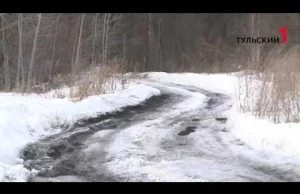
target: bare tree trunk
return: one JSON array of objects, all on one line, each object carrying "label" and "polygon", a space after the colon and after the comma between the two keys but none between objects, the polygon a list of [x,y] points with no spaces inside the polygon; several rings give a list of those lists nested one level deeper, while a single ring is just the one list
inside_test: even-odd
[{"label": "bare tree trunk", "polygon": [[163,60],[162,56],[161,43],[161,19],[159,20],[158,33],[158,40],[159,38],[158,42],[158,46],[160,58],[160,71],[164,70],[163,69]]},{"label": "bare tree trunk", "polygon": [[[17,71],[16,86],[18,91],[24,92],[25,80],[24,70],[22,62],[22,14],[18,14],[18,29],[19,41],[18,46],[19,44],[18,53],[18,64]],[[20,86],[20,70],[21,72],[21,81],[22,79],[21,85],[21,89]]]},{"label": "bare tree trunk", "polygon": [[[252,13],[253,14],[250,14],[251,31],[251,35],[254,39],[255,38],[259,36],[259,14],[257,13]],[[257,68],[261,68],[259,67],[260,51],[260,45],[258,44],[252,44],[251,55],[251,63],[252,67]]]},{"label": "bare tree trunk", "polygon": [[44,63],[44,60],[41,64],[41,67],[39,72],[38,81],[39,85],[43,80],[42,79],[42,75]]},{"label": "bare tree trunk", "polygon": [[55,35],[53,44],[52,55],[50,66],[49,74],[49,78],[52,79],[52,72],[54,60],[55,54],[56,43],[57,37],[57,33],[58,29],[59,17],[60,17],[58,14],[57,18],[58,16],[55,28]]},{"label": "bare tree trunk", "polygon": [[32,50],[30,63],[29,68],[27,83],[27,91],[31,91],[30,90],[32,84],[31,82],[32,77],[32,73],[34,64],[36,48],[37,41],[40,27],[41,17],[42,19],[42,15],[41,12],[38,16],[38,22],[36,27],[34,40],[33,42],[33,46]]},{"label": "bare tree trunk", "polygon": [[92,54],[92,65],[96,64],[95,63],[95,48],[96,44],[97,32],[98,14],[96,14],[94,24],[94,35],[93,39]]},{"label": "bare tree trunk", "polygon": [[[251,36],[254,36],[255,34],[255,13],[251,13],[253,14],[250,14],[250,22]],[[252,69],[254,67],[256,67],[255,60],[255,45],[253,44],[251,44],[251,65]]]},{"label": "bare tree trunk", "polygon": [[[8,61],[8,57],[6,49],[5,40],[5,30],[2,30],[2,36],[3,48],[3,52],[4,66],[5,86],[5,90],[8,91],[10,90],[10,75]],[[1,19],[2,23],[2,28],[4,28],[4,19],[3,15]]]},{"label": "bare tree trunk", "polygon": [[33,79],[32,86],[35,86],[36,84],[36,76],[37,78],[36,74],[33,74]]},{"label": "bare tree trunk", "polygon": [[145,65],[144,63],[145,66],[144,70],[147,71],[149,70],[149,59],[150,55],[149,57],[150,47],[150,39],[149,28],[150,30],[149,23],[149,14],[145,14],[146,30],[145,35],[146,33],[145,42],[145,60],[144,58],[145,62],[144,60]]},{"label": "bare tree trunk", "polygon": [[5,61],[5,79],[6,85],[5,83],[6,87],[6,91],[10,91],[11,89],[10,76],[9,61],[9,56],[6,52],[5,56],[6,54]]},{"label": "bare tree trunk", "polygon": [[123,57],[125,61],[126,59],[126,35],[124,32],[123,39]]},{"label": "bare tree trunk", "polygon": [[[260,44],[255,44],[256,48],[255,51],[256,49],[256,54],[255,59],[256,61],[254,62],[258,65],[260,65],[260,58],[261,58],[260,56],[261,52],[260,47],[261,49]],[[257,13],[257,17],[256,20],[257,18],[256,32],[256,36],[259,37],[260,35],[260,15],[261,14]]]},{"label": "bare tree trunk", "polygon": [[105,13],[104,18],[103,29],[102,46],[102,66],[106,66],[107,64],[108,47],[108,43],[110,34],[109,30],[110,31],[109,25],[111,14],[109,13]]},{"label": "bare tree trunk", "polygon": [[153,33],[153,28],[152,15],[151,13],[147,13],[145,16],[146,22],[146,49],[145,66],[145,70],[148,71],[150,70],[150,63],[152,63],[152,57],[155,57],[153,56],[152,55],[152,51]]},{"label": "bare tree trunk", "polygon": [[80,28],[78,40],[77,50],[76,55],[75,66],[74,71],[74,75],[76,75],[78,71],[79,62],[80,54],[81,43],[82,35],[83,28],[84,18],[85,15],[83,13],[81,17]]},{"label": "bare tree trunk", "polygon": [[80,26],[80,21],[81,17],[78,17],[78,20],[76,24],[75,35],[73,48],[72,55],[71,63],[72,69],[72,74],[74,71],[75,62],[74,60],[74,56],[76,52],[77,40],[78,42],[77,33],[78,29]]},{"label": "bare tree trunk", "polygon": [[102,62],[101,66],[105,66],[106,64],[106,54],[105,50],[107,49],[105,49],[106,37],[107,39],[106,34],[106,29],[107,17],[107,13],[104,14],[103,30],[102,45]]},{"label": "bare tree trunk", "polygon": [[104,63],[106,66],[107,61],[108,47],[109,32],[109,27],[110,13],[108,13],[107,18],[106,24],[106,28],[105,43],[105,59]]}]

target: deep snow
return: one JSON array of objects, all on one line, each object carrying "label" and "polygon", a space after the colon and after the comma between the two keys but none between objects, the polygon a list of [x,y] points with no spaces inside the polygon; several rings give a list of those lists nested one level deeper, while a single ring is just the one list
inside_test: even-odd
[{"label": "deep snow", "polygon": [[[81,101],[74,103],[69,98],[59,99],[53,99],[54,92],[44,95],[33,95],[25,96],[8,93],[0,93],[0,108],[0,181],[25,181],[31,173],[23,168],[22,161],[18,157],[18,151],[26,144],[40,138],[60,131],[60,126],[64,124],[70,124],[80,118],[93,116],[97,113],[111,112],[128,105],[135,105],[154,95],[159,95],[160,91],[144,84],[132,85],[129,89],[112,94],[93,96]],[[235,105],[224,114],[228,117],[227,127],[232,135],[246,143],[246,145],[260,152],[273,155],[276,160],[272,162],[282,165],[280,161],[284,160],[300,164],[300,144],[298,138],[300,134],[300,125],[295,123],[283,124],[274,124],[267,120],[257,119],[249,114],[241,114],[238,110],[238,98],[236,94],[239,80],[235,74],[196,74],[192,73],[170,74],[158,72],[147,73],[149,79],[198,87],[209,91],[221,93],[231,96]],[[185,181],[200,181],[215,180],[221,177],[208,177],[204,180],[197,172],[208,172],[212,170],[222,173],[222,169],[230,171],[227,167],[215,166],[208,160],[203,160],[200,165],[198,160],[191,158],[181,161],[165,161],[153,164],[145,162],[142,157],[138,160],[132,158],[130,154],[143,154],[144,150],[140,150],[133,143],[142,141],[149,157],[164,153],[155,146],[159,139],[165,138],[171,135],[171,131],[145,127],[154,123],[150,120],[137,128],[128,128],[121,132],[108,150],[114,155],[118,155],[119,162],[108,164],[113,171],[118,171],[126,169],[138,175],[151,174],[152,180]],[[172,113],[168,112],[165,116],[180,114],[181,111],[196,108],[202,105],[204,96],[191,94],[183,103],[176,107]],[[200,145],[203,138],[199,133],[197,137],[192,139],[195,145]],[[179,172],[184,168],[186,174],[190,174],[188,179]],[[105,132],[100,132],[94,135],[105,138]],[[96,145],[92,145],[89,149],[93,150]],[[63,91],[69,93],[68,89]],[[234,169],[242,171],[244,169]]]},{"label": "deep snow", "polygon": [[[233,135],[247,143],[250,146],[258,150],[268,153],[274,154],[278,156],[290,157],[291,158],[300,161],[300,142],[298,137],[300,136],[300,125],[296,123],[289,123],[275,124],[265,119],[256,119],[251,113],[241,114],[238,108],[239,99],[245,99],[245,95],[241,93],[242,98],[237,96],[237,91],[244,87],[245,83],[244,79],[238,79],[238,73],[228,74],[196,74],[192,73],[170,74],[158,72],[148,73],[148,78],[161,81],[193,86],[208,90],[208,91],[224,93],[231,96],[234,101],[234,105],[230,110],[225,113],[228,118],[228,127]],[[253,81],[259,82],[257,79]],[[245,90],[241,90],[242,93]]]},{"label": "deep snow", "polygon": [[1,144],[0,149],[0,181],[25,181],[30,174],[29,171],[23,168],[22,161],[18,156],[19,150],[26,144],[37,140],[40,138],[56,133],[60,131],[60,126],[68,124],[69,125],[79,119],[95,116],[98,114],[104,114],[110,112],[116,111],[126,106],[136,105],[155,95],[159,95],[160,91],[145,85],[140,84],[138,85],[133,85],[126,90],[117,92],[112,94],[108,94],[97,96],[91,96],[81,101],[74,103],[69,98],[57,99],[49,98],[49,95],[28,95],[24,96],[10,93],[0,93],[0,140]]},{"label": "deep snow", "polygon": [[[281,176],[285,179],[298,180],[300,173],[300,144],[297,139],[300,129],[300,125],[295,123],[287,124],[274,124],[267,120],[257,119],[248,114],[242,114],[238,112],[238,98],[236,94],[238,83],[237,75],[216,74],[212,75],[187,73],[183,74],[156,73],[149,73],[147,77],[156,81],[193,86],[210,91],[230,95],[233,101],[233,107],[221,114],[229,119],[226,124],[229,133],[220,133],[216,134],[224,144],[215,141],[216,137],[208,132],[213,129],[213,122],[207,121],[208,130],[203,124],[195,132],[181,140],[177,135],[179,126],[175,124],[171,127],[167,127],[168,117],[180,117],[200,108],[204,98],[196,95],[189,97],[189,92],[174,87],[174,91],[187,95],[186,100],[171,110],[161,114],[156,119],[142,122],[124,129],[118,133],[111,145],[107,146],[109,161],[106,166],[109,170],[119,176],[126,177],[131,181],[193,181],[243,181],[247,180],[258,181],[275,181],[282,180]],[[172,142],[171,147],[162,149],[162,144]],[[91,149],[95,149],[101,145],[94,145]],[[145,81],[155,86],[155,82]]]},{"label": "deep snow", "polygon": [[233,74],[234,75],[224,74],[206,74],[184,73],[177,73],[171,74],[160,72],[155,72],[151,73],[147,73],[147,77],[151,79],[160,80],[158,81],[168,82],[186,85],[198,87],[209,91],[226,94],[230,95],[234,95],[236,91],[237,83],[237,77]]}]

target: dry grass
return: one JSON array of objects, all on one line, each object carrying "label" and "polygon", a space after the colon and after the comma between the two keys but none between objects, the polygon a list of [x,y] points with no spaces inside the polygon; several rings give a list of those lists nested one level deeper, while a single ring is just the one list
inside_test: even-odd
[{"label": "dry grass", "polygon": [[[104,66],[100,64],[83,70],[78,75],[74,76],[70,74],[67,75],[59,74],[53,77],[49,82],[37,85],[33,87],[31,91],[23,94],[28,94],[32,93],[39,94],[44,94],[52,90],[54,90],[50,95],[56,98],[61,98],[70,97],[74,101],[78,101],[90,96],[116,92],[118,90],[122,90],[126,88],[129,80],[133,81],[133,80],[137,78],[136,76],[132,77],[124,76],[126,68],[127,68],[123,59],[115,58],[111,60]],[[65,91],[61,89],[64,87],[70,88],[70,91]]]},{"label": "dry grass", "polygon": [[262,64],[252,73],[244,75],[239,78],[239,84],[238,93],[240,109],[243,112],[250,112],[259,118],[267,118],[275,123],[288,122],[300,122],[300,60],[300,47],[294,47],[284,53],[279,50],[273,51],[270,54]]},{"label": "dry grass", "polygon": [[50,82],[51,86],[54,88],[58,88],[66,85],[70,85],[74,80],[72,76],[70,75],[72,74],[69,74],[65,75],[59,74],[55,76],[54,76]]},{"label": "dry grass", "polygon": [[107,66],[100,66],[92,68],[88,71],[82,73],[79,77],[75,87],[71,91],[70,97],[75,101],[81,100],[89,96],[102,94],[115,92],[121,85],[121,89],[125,88],[127,81],[126,77],[122,75],[124,71],[123,72],[124,67],[122,61],[118,59],[113,60],[108,62]]},{"label": "dry grass", "polygon": [[55,90],[54,94],[53,95],[54,98],[58,98],[62,99],[67,97],[69,95],[67,95],[61,90]]}]

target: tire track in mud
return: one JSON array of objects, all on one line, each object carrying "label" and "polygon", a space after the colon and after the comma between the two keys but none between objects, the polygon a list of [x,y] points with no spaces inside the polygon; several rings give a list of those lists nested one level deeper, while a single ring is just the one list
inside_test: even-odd
[{"label": "tire track in mud", "polygon": [[[150,122],[150,125],[155,127],[168,127],[173,130],[179,132],[171,138],[160,143],[159,147],[171,154],[162,157],[166,159],[176,159],[177,155],[205,158],[210,160],[214,160],[220,164],[226,164],[228,161],[236,165],[249,169],[252,173],[248,175],[244,173],[234,175],[248,181],[260,181],[259,175],[271,181],[291,181],[300,180],[298,175],[294,174],[291,169],[286,170],[274,167],[266,163],[261,163],[250,159],[242,154],[237,154],[232,150],[232,146],[243,147],[248,150],[252,149],[239,140],[232,137],[230,141],[223,136],[231,130],[226,128],[226,124],[227,118],[223,117],[222,113],[232,107],[233,103],[231,98],[227,95],[211,92],[190,86],[186,86],[178,84],[164,83],[158,82],[157,86],[152,80],[148,85],[156,88],[161,91],[161,95],[150,98],[144,103],[140,105],[124,108],[123,110],[112,113],[78,121],[73,125],[65,128],[61,133],[48,137],[37,142],[26,146],[21,153],[26,168],[39,170],[38,176],[28,181],[70,181],[109,182],[130,181],[130,178],[119,176],[109,171],[104,164],[114,159],[107,156],[105,147],[110,144],[121,130],[139,123],[159,118],[161,114],[173,110],[173,106],[185,100],[186,96],[177,92],[172,91],[169,87],[187,90],[187,91],[204,94],[206,97],[204,106],[196,110],[183,112],[178,115],[168,116],[164,118],[164,122],[155,124]],[[194,144],[187,139],[197,132],[203,132],[209,139],[203,138],[202,140],[210,149],[206,147],[197,149],[197,153],[190,151]],[[84,150],[89,149],[95,145],[104,149],[97,149],[97,152],[90,152],[88,153]],[[107,130],[106,136],[99,138],[95,137],[99,133]],[[223,152],[229,153],[225,156]],[[183,132],[188,130],[188,134]],[[159,159],[155,157],[151,160]],[[182,132],[183,135],[177,135]]]},{"label": "tire track in mud", "polygon": [[[182,129],[179,133],[183,132],[189,128],[193,128],[193,132],[187,134],[187,136],[191,135],[195,132],[199,130],[203,130],[208,131],[209,136],[215,139],[213,143],[219,145],[217,146],[223,149],[227,149],[228,146],[219,135],[221,131],[225,133],[230,131],[224,131],[225,125],[223,125],[227,122],[216,122],[217,118],[223,118],[222,113],[232,107],[232,102],[230,102],[231,98],[229,96],[222,94],[210,92],[202,89],[189,86],[185,86],[178,84],[165,84],[167,85],[181,87],[191,92],[200,93],[205,95],[206,97],[203,107],[197,110],[184,112],[180,116],[175,118],[169,119],[175,121],[169,125],[172,125],[180,123],[180,125],[175,127]],[[186,153],[186,151],[191,149],[194,146],[192,141],[188,141],[178,134],[174,139],[170,139],[170,141],[162,142],[161,146],[171,153],[181,152]],[[185,155],[207,157],[209,158],[213,157],[218,158],[204,150],[198,150],[198,153],[191,153]],[[227,104],[224,106],[225,102]],[[221,149],[217,151],[222,151]]]},{"label": "tire track in mud", "polygon": [[[97,153],[97,168],[90,164],[93,157],[87,155],[84,151],[93,141],[89,140],[97,132],[103,130],[112,130],[112,132],[105,137],[106,142],[110,142],[119,131],[136,123],[151,119],[153,113],[154,119],[158,116],[157,112],[163,112],[170,109],[174,104],[179,103],[185,99],[186,95],[181,95],[163,87],[159,86],[153,86],[161,90],[162,95],[157,97],[153,97],[141,105],[126,108],[121,111],[79,121],[72,126],[53,136],[48,137],[36,143],[27,145],[22,154],[25,161],[25,167],[31,170],[33,168],[39,170],[38,177],[30,181],[46,180],[44,178],[53,178],[63,176],[74,176],[83,181],[121,181],[125,178],[114,175],[101,165],[112,159],[110,158],[107,160],[105,149]],[[183,130],[189,127],[201,128],[210,128],[210,135],[216,140],[213,142],[218,144],[225,149],[227,145],[223,143],[221,139],[213,128],[212,122],[205,124],[206,121],[214,121],[221,109],[216,111],[216,108],[223,105],[224,101],[231,99],[227,96],[222,94],[212,93],[204,90],[189,86],[185,86],[177,84],[171,84],[163,83],[167,86],[180,88],[188,91],[201,93],[207,96],[203,108],[192,112],[184,112],[175,118],[166,118],[165,126],[170,126],[175,123],[180,123],[179,127]],[[181,150],[189,149],[189,143],[179,136],[172,140],[164,142],[161,146],[174,153],[178,152],[178,147]],[[196,155],[210,157],[214,157],[210,154],[204,151]],[[222,108],[225,110],[229,109],[231,105]],[[213,122],[214,126],[217,123]]]},{"label": "tire track in mud", "polygon": [[[106,169],[101,167],[101,163],[105,163],[105,150],[98,154],[97,158],[103,158],[98,167],[98,170],[89,165],[88,157],[84,151],[89,145],[86,145],[86,140],[101,130],[112,130],[112,132],[105,137],[108,141],[120,130],[143,120],[152,119],[147,116],[159,109],[169,106],[176,102],[184,99],[183,96],[172,94],[164,91],[160,96],[156,96],[152,97],[140,105],[127,107],[120,111],[92,118],[81,120],[77,122],[73,125],[52,136],[45,138],[35,143],[29,144],[21,151],[21,156],[24,160],[24,167],[30,170],[35,169],[39,171],[37,177],[28,181],[42,181],[51,180],[49,178],[53,178],[61,176],[73,176],[77,177],[82,181],[120,181],[120,178],[111,175]],[[98,174],[99,170],[102,173]]]}]

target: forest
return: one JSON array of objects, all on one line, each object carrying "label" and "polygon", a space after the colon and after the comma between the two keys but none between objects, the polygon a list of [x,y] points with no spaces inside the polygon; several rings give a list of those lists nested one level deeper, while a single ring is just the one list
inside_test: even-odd
[{"label": "forest", "polygon": [[[127,13],[18,13],[2,13],[0,19],[0,74],[0,90],[5,91],[30,92],[34,86],[50,82],[53,86],[58,76],[68,78],[70,82],[87,69],[97,67],[118,66],[118,72],[147,72],[151,71],[170,72],[205,72],[210,73],[231,72],[254,68],[261,68],[270,55],[278,56],[285,53],[299,44],[300,30],[300,14],[293,13],[285,14],[250,13],[188,13],[143,13],[138,14]],[[279,30],[284,26],[288,27],[288,44],[256,44],[238,43],[237,37],[280,37]]]}]

